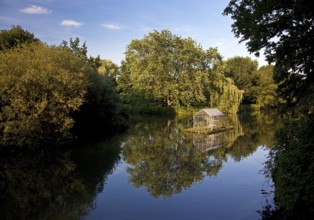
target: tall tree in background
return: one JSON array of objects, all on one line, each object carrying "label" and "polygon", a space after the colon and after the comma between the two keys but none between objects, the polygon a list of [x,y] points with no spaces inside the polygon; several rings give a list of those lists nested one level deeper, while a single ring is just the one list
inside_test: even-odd
[{"label": "tall tree in background", "polygon": [[241,90],[244,90],[244,100],[242,101],[249,103],[254,103],[255,99],[254,95],[252,91],[252,82],[253,76],[257,70],[258,66],[258,65],[257,61],[253,61],[251,58],[247,57],[241,57],[238,56],[227,59],[224,63],[225,66],[224,71],[224,75],[232,79],[237,87]]},{"label": "tall tree in background", "polygon": [[100,60],[100,66],[98,68],[98,72],[102,75],[107,75],[114,79],[116,79],[117,78],[119,73],[119,69],[118,65],[117,65],[110,60]]},{"label": "tall tree in background", "polygon": [[253,87],[252,88],[252,92],[256,98],[256,104],[261,107],[271,107],[278,106],[280,102],[280,100],[276,92],[277,88],[277,83],[276,85],[273,79],[273,72],[274,66],[272,65],[266,65],[268,66],[263,66],[258,69],[255,73],[252,80]]},{"label": "tall tree in background", "polygon": [[[199,103],[210,105],[210,103],[217,105],[214,107],[220,106],[223,94],[228,93],[228,99],[233,99],[234,92],[239,90],[234,85],[232,80],[228,83],[223,85],[218,82],[226,80],[222,73],[222,58],[217,49],[211,48],[207,50],[203,50],[195,41],[190,38],[182,38],[173,34],[167,30],[163,30],[159,32],[157,31],[150,33],[140,40],[133,40],[128,46],[126,54],[126,60],[122,64],[121,71],[121,75],[118,80],[118,86],[120,93],[129,103],[134,102],[143,104],[143,100],[147,100],[160,103],[162,105],[170,107],[187,106]],[[228,105],[223,105],[223,111],[227,111],[232,108]],[[235,88],[235,91],[227,90],[232,84]]]},{"label": "tall tree in background", "polygon": [[148,98],[157,101],[164,103],[165,106],[175,106],[188,105],[195,101],[201,102],[207,100],[203,94],[207,80],[207,74],[203,67],[202,62],[205,61],[202,48],[189,38],[185,39],[172,34],[169,30],[163,30],[159,32],[157,31],[148,34],[141,40],[133,40],[127,47],[125,66],[130,73],[130,82],[134,90],[147,94]]},{"label": "tall tree in background", "polygon": [[264,66],[258,68],[258,62],[248,57],[241,57],[237,56],[228,59],[224,62],[224,66],[223,70],[224,76],[232,79],[237,87],[244,92],[243,95],[243,103],[248,104],[255,104],[262,108],[277,106],[278,104],[278,99],[276,91],[277,87],[273,79],[273,71],[274,67],[272,65]]}]

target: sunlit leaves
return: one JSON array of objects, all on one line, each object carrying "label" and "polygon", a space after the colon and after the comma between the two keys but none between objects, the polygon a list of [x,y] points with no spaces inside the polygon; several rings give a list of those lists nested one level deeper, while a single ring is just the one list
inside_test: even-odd
[{"label": "sunlit leaves", "polygon": [[0,53],[0,72],[1,84],[0,88],[1,120],[1,130],[3,130],[3,138],[4,142],[14,142],[20,144],[28,143],[31,139],[52,138],[58,139],[67,134],[74,122],[70,115],[71,112],[78,110],[83,103],[86,92],[86,81],[81,60],[66,50],[55,47],[50,47],[41,43],[25,45],[16,49]]},{"label": "sunlit leaves", "polygon": [[[214,53],[215,49],[210,49],[209,52],[203,50],[195,41],[190,38],[182,38],[173,34],[167,30],[163,30],[159,32],[157,31],[150,33],[140,40],[133,40],[128,46],[126,53],[126,60],[123,68],[124,72],[121,74],[127,74],[131,87],[126,88],[122,88],[122,91],[129,90],[135,94],[140,93],[146,94],[148,98],[161,103],[166,106],[188,106],[195,102],[205,102],[206,98],[203,92],[207,89],[209,72],[214,64],[214,60],[222,58],[218,53]],[[127,77],[122,75],[121,79]]]}]

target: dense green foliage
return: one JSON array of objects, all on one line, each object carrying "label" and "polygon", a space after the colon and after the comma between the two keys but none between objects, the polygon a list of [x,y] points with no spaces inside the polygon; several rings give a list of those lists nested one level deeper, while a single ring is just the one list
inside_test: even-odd
[{"label": "dense green foliage", "polygon": [[119,75],[119,67],[111,61],[109,60],[100,60],[99,63],[98,72],[102,75],[107,75],[109,76],[115,81]]},{"label": "dense green foliage", "polygon": [[237,113],[243,97],[243,90],[239,90],[237,86],[233,83],[232,79],[223,77],[223,75],[221,75],[219,80],[212,82],[213,87],[210,91],[210,101],[211,99],[210,106],[212,107],[216,107],[220,109],[221,111],[229,113]]},{"label": "dense green foliage", "polygon": [[284,102],[279,99],[279,98],[276,92],[277,88],[277,83],[276,85],[273,79],[273,68],[275,68],[271,65],[266,65],[268,66],[263,66],[258,69],[255,73],[253,77],[253,81],[252,92],[255,96],[255,102],[258,106],[263,107],[268,107],[277,106],[281,103]]},{"label": "dense green foliage", "polygon": [[278,100],[276,91],[277,87],[273,79],[273,66],[269,65],[258,68],[258,62],[252,60],[248,57],[234,57],[227,59],[224,63],[224,75],[233,79],[236,86],[240,89],[244,91],[243,103],[255,104],[261,107],[278,106]]},{"label": "dense green foliage", "polygon": [[35,38],[33,34],[25,30],[24,30],[19,26],[12,26],[12,28],[8,30],[0,30],[0,51],[10,49],[15,47],[24,43],[30,43],[40,41],[36,38]]},{"label": "dense green foliage", "polygon": [[268,61],[275,63],[274,78],[278,85],[279,94],[285,101],[289,108],[285,125],[277,134],[277,145],[272,152],[272,156],[267,168],[272,175],[275,186],[275,209],[267,206],[262,213],[263,219],[309,219],[314,213],[313,204],[314,200],[313,169],[314,165],[313,154],[313,131],[314,81],[313,77],[314,61],[313,52],[314,38],[313,21],[314,17],[312,9],[314,5],[313,1],[308,0],[286,1],[278,1],[256,0],[250,1],[232,0],[224,11],[224,15],[231,15],[235,21],[232,26],[235,35],[245,41],[250,52],[258,53],[263,47]]},{"label": "dense green foliage", "polygon": [[[212,63],[206,63],[205,57],[201,48],[191,39],[183,39],[164,30],[160,32],[155,31],[146,36],[141,40],[133,40],[129,45],[126,54],[126,67],[130,73],[129,79],[132,84],[132,89],[140,93],[144,93],[151,99],[161,102],[167,106],[173,106],[188,105],[194,102],[205,102],[207,98],[203,95],[204,87],[203,81],[207,81],[207,74],[204,70],[204,65],[209,65]],[[208,61],[212,59],[219,59],[215,53],[214,57],[207,57]]]},{"label": "dense green foliage", "polygon": [[42,43],[37,43],[20,46],[20,48],[10,50],[0,53],[0,95],[1,115],[0,128],[3,134],[3,143],[30,144],[33,140],[42,141],[41,139],[48,141],[57,141],[67,135],[74,122],[70,115],[71,112],[79,110],[79,107],[83,104],[86,93],[86,80],[81,60],[68,51],[55,47],[50,47]]},{"label": "dense green foliage", "polygon": [[[155,103],[160,106],[176,107],[183,106],[189,106],[194,104],[201,103],[209,105],[210,99],[210,94],[215,92],[217,97],[224,93],[223,88],[214,85],[219,81],[226,81],[225,77],[221,74],[222,57],[215,48],[211,48],[205,51],[191,38],[182,38],[173,34],[167,30],[163,30],[159,32],[157,31],[150,33],[140,40],[133,40],[128,46],[126,53],[126,59],[121,68],[121,75],[118,79],[118,86],[120,93],[126,102],[132,105],[142,105],[146,103]],[[229,99],[235,93],[230,93]],[[235,86],[233,91],[238,91]],[[234,85],[230,80],[230,84]]]},{"label": "dense green foliage", "polygon": [[253,61],[248,57],[234,57],[226,60],[225,63],[224,75],[233,79],[235,84],[239,89],[244,90],[244,101],[247,102],[254,102],[254,96],[252,93],[252,79],[255,72],[257,71],[258,65],[257,61]]},{"label": "dense green foliage", "polygon": [[115,89],[115,86],[113,78],[108,71],[106,74],[98,71],[102,66],[104,61],[101,61],[99,57],[93,58],[94,57],[87,58],[87,48],[84,42],[81,47],[78,37],[74,40],[70,39],[69,44],[63,40],[61,47],[64,49],[69,51],[77,57],[79,57],[85,65],[85,75],[87,79],[86,83],[87,87],[87,93],[85,97],[85,101],[78,111],[74,112],[72,115],[76,123],[73,129],[73,131],[81,136],[88,136],[97,134],[105,135],[105,132],[111,132],[118,129],[123,129],[127,127],[127,116],[124,110],[119,96]]},{"label": "dense green foliage", "polygon": [[101,127],[103,132],[116,130],[118,128],[123,128],[127,125],[126,116],[121,106],[121,101],[115,89],[111,78],[107,75],[100,75],[97,70],[100,65],[100,58],[86,58],[87,48],[85,42],[81,48],[79,39],[71,40],[68,47],[66,41],[60,46],[49,46],[41,42],[21,44],[17,47],[1,51],[0,58],[0,143],[5,144],[30,145],[34,146],[38,143],[58,144],[71,136],[71,130],[80,135],[97,131]]}]

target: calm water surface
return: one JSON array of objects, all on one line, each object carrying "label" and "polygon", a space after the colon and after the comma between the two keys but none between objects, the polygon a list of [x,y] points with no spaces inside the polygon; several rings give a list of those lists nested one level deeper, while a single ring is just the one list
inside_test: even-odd
[{"label": "calm water surface", "polygon": [[24,154],[17,157],[14,153],[7,152],[6,156],[1,155],[1,182],[0,189],[2,193],[1,199],[0,214],[1,219],[86,219],[90,220],[107,219],[164,219],[261,219],[257,211],[261,211],[266,204],[266,200],[272,200],[271,180],[266,180],[261,171],[267,158],[268,152],[273,143],[273,135],[275,128],[275,118],[269,114],[258,113],[252,116],[248,114],[229,116],[229,123],[234,125],[234,129],[223,133],[203,136],[184,132],[184,129],[192,126],[192,117],[178,117],[174,119],[155,117],[141,118],[139,122],[134,124],[125,134],[116,136],[108,140],[91,143],[67,152],[43,151]]}]

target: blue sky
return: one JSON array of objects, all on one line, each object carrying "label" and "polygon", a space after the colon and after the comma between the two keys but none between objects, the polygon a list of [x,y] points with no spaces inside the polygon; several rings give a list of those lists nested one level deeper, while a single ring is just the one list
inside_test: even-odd
[{"label": "blue sky", "polygon": [[79,37],[82,42],[86,42],[89,55],[95,56],[99,55],[105,59],[109,59],[118,64],[124,59],[124,53],[128,44],[134,39],[140,39],[150,32],[157,30],[168,29],[174,34],[184,37],[190,37],[202,45],[203,49],[207,49],[210,47],[217,47],[219,52],[225,59],[235,56],[249,56],[253,59],[257,59],[260,65],[267,65],[263,57],[257,58],[252,54],[247,53],[244,42],[240,44],[231,31],[231,27],[232,21],[230,17],[222,16],[223,9],[227,6],[229,0],[0,0],[0,29],[8,29],[13,25],[19,25],[23,28],[35,34],[36,37],[49,44],[54,44],[58,45],[64,40],[71,38]]}]

